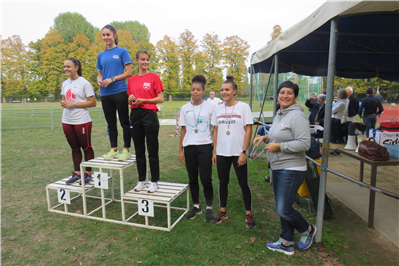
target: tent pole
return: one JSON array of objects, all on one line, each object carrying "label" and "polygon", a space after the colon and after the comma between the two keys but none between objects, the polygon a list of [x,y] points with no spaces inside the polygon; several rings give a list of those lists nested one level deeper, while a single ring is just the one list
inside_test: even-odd
[{"label": "tent pole", "polygon": [[323,219],[325,203],[326,183],[327,172],[329,151],[330,142],[331,120],[332,106],[334,86],[334,82],[336,59],[337,42],[338,34],[338,22],[340,18],[336,17],[331,20],[330,36],[329,53],[328,63],[327,80],[327,96],[325,106],[324,126],[323,137],[322,159],[320,180],[319,189],[317,212],[317,216],[316,225],[318,229],[314,240],[318,243],[321,242],[322,235]]},{"label": "tent pole", "polygon": [[[252,112],[252,100],[253,84],[253,77],[254,71],[253,66],[254,65],[250,64],[250,82],[249,99],[249,105]],[[252,62],[253,57],[255,54],[254,52],[251,56],[251,61],[249,62]]]},{"label": "tent pole", "polygon": [[277,98],[278,80],[278,63],[279,65],[278,58],[278,53],[277,53],[273,56],[275,56],[274,69],[274,90],[273,97],[273,118],[275,117],[277,110]]}]

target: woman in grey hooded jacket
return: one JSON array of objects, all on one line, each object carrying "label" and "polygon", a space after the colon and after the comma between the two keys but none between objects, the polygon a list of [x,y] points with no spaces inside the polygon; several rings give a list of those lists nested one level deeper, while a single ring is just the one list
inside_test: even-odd
[{"label": "woman in grey hooded jacket", "polygon": [[292,207],[296,197],[297,191],[305,179],[307,168],[305,153],[310,147],[310,129],[309,122],[301,107],[296,102],[298,95],[299,89],[298,85],[290,81],[286,81],[280,84],[278,91],[278,100],[280,107],[274,118],[272,126],[269,132],[268,136],[262,136],[254,139],[253,144],[258,146],[261,141],[267,142],[266,148],[268,151],[268,160],[271,166],[277,214],[280,216],[281,230],[280,239],[274,243],[268,243],[267,246],[270,250],[282,252],[287,255],[294,255],[294,234],[295,228],[301,235],[298,244],[299,249],[306,249],[310,247],[313,241],[313,237],[317,230],[315,226],[308,223],[299,212]]}]

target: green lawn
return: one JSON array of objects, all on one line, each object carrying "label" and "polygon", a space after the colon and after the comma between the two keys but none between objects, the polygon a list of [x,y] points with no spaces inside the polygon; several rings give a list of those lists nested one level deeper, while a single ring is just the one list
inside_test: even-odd
[{"label": "green lawn", "polygon": [[[59,214],[47,211],[45,185],[69,176],[73,168],[70,149],[60,126],[56,126],[54,131],[47,127],[16,129],[1,129],[1,226],[1,265],[207,265],[320,265],[326,258],[350,265],[392,263],[392,257],[382,261],[376,260],[373,255],[363,250],[363,243],[356,243],[356,234],[362,234],[367,228],[366,223],[338,202],[333,202],[334,216],[324,222],[322,245],[318,244],[305,251],[296,251],[295,255],[289,256],[270,251],[265,246],[267,242],[279,240],[279,219],[276,214],[272,186],[263,179],[268,173],[265,155],[261,155],[258,160],[249,162],[250,182],[253,194],[253,212],[257,227],[251,230],[245,227],[245,214],[241,192],[233,171],[229,189],[228,210],[229,218],[218,225],[204,222],[204,214],[193,220],[184,219],[170,232],[138,228]],[[161,181],[188,183],[187,173],[184,165],[179,162],[178,155],[179,138],[170,137],[175,131],[175,126],[161,126],[159,137],[160,147]],[[104,136],[106,129],[104,118],[95,118],[99,113],[92,112],[92,118],[99,120],[93,124],[92,142],[96,157],[109,150],[109,139]],[[125,169],[125,189],[131,189],[137,181],[136,166]],[[315,210],[309,213],[307,202],[302,199],[296,207],[312,223],[316,222]],[[165,103],[165,117],[172,118],[176,108],[182,106],[183,102]],[[218,179],[214,165],[213,172],[214,198],[213,207],[216,213],[218,206]],[[165,224],[165,212],[156,210],[156,217],[150,219],[151,224]],[[35,117],[21,116],[14,125],[20,126],[31,124]],[[109,217],[120,217],[120,204],[109,207]],[[69,208],[73,211],[82,211],[80,199]],[[56,108],[57,105],[43,104],[36,107]],[[15,108],[16,105],[2,105],[2,110]],[[176,204],[184,204],[185,195],[177,200]],[[119,177],[116,182],[115,194],[119,193]],[[206,205],[201,190],[200,199],[202,206]],[[3,116],[2,123],[12,123]],[[91,200],[88,204],[92,206],[98,203]],[[18,105],[29,110],[30,106]],[[119,136],[119,144],[122,144],[122,136]],[[60,125],[60,116],[56,121]]]}]

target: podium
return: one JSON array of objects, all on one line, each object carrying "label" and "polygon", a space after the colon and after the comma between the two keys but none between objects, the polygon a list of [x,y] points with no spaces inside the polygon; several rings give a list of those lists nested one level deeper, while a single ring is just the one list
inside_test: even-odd
[{"label": "podium", "polygon": [[[137,162],[134,154],[127,161],[118,161],[117,159],[105,160],[101,157],[96,158],[80,164],[81,173],[84,173],[84,168],[89,167],[100,170],[94,175],[92,171],[93,179],[87,184],[80,184],[76,183],[71,185],[65,183],[70,177],[57,181],[46,186],[46,191],[48,211],[79,217],[122,224],[133,226],[167,231],[171,231],[189,210],[189,195],[188,184],[184,184],[167,182],[159,182],[159,188],[157,192],[153,193],[148,193],[146,188],[140,192],[136,192],[132,189],[125,193],[124,180],[124,170]],[[161,226],[150,225],[149,221],[149,217],[157,218],[154,214],[154,209],[166,208],[167,214],[167,226]],[[120,204],[121,211],[120,218],[110,218],[105,207],[111,204]],[[119,171],[120,181],[120,196],[115,196],[114,185],[114,176],[113,171]],[[172,202],[181,196],[186,191],[186,206],[180,207],[175,207],[171,206]],[[78,198],[82,198],[82,203],[83,213],[69,211],[69,205],[76,204]],[[100,202],[92,210],[88,210],[87,198]],[[52,205],[50,194],[52,190],[57,192],[58,204]],[[137,205],[137,211],[125,210],[125,204]],[[145,224],[132,221],[134,217],[138,217],[144,215]],[[171,210],[177,210],[179,215],[172,225],[172,219]],[[90,192],[98,192],[99,189],[102,196],[91,195]],[[110,189],[111,197],[105,197],[105,191]],[[102,217],[93,215],[100,210],[102,211]],[[110,175],[103,171],[107,169],[110,170]],[[78,195],[71,197],[71,193]],[[116,215],[110,211],[109,214]],[[128,218],[125,217],[128,211]],[[146,179],[148,180],[148,170]],[[63,211],[60,207],[63,206]],[[110,180],[110,186],[108,186]]]}]

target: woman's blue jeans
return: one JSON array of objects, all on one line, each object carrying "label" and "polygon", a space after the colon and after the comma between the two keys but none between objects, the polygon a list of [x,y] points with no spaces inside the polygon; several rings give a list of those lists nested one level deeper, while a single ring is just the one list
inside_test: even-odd
[{"label": "woman's blue jeans", "polygon": [[307,234],[310,228],[310,225],[297,210],[295,210],[292,206],[296,198],[297,192],[306,177],[306,171],[300,171],[286,170],[272,170],[273,187],[276,205],[276,212],[280,217],[281,227],[280,242],[287,245],[294,245],[294,228],[302,235]]}]

